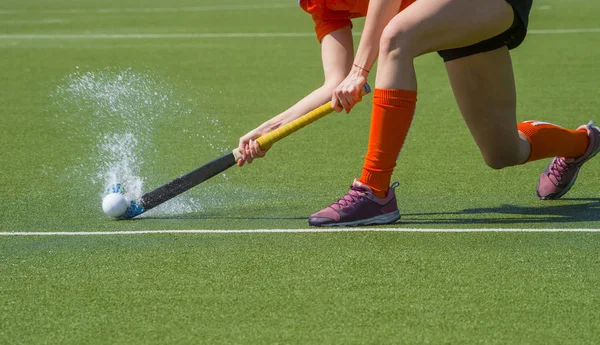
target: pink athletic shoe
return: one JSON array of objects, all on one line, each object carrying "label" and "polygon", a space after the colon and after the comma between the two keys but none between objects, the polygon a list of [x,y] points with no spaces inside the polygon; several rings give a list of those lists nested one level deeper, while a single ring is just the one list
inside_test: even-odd
[{"label": "pink athletic shoe", "polygon": [[568,192],[576,180],[579,170],[584,163],[595,156],[600,150],[600,128],[593,126],[594,121],[591,121],[586,125],[581,126],[577,129],[585,129],[589,137],[589,144],[588,148],[584,154],[577,158],[555,157],[540,176],[537,188],[537,194],[539,198],[545,200],[554,199],[558,199]]},{"label": "pink athletic shoe", "polygon": [[395,181],[389,189],[387,196],[383,198],[376,197],[372,192],[371,188],[355,179],[351,187],[349,192],[336,202],[332,204],[328,207],[312,215],[308,220],[309,225],[314,226],[354,226],[393,223],[401,217],[398,209],[394,189],[400,184]]}]

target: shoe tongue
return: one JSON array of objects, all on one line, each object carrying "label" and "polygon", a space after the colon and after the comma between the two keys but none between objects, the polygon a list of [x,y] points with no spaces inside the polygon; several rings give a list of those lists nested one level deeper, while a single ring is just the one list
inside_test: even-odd
[{"label": "shoe tongue", "polygon": [[558,157],[553,167],[559,171],[562,171],[568,167],[568,165],[569,165],[575,162],[575,159],[573,158],[560,157],[559,159]]},{"label": "shoe tongue", "polygon": [[340,199],[336,202],[329,206],[335,210],[340,208],[344,205],[352,202],[361,195],[365,193],[372,193],[372,189],[366,185],[355,179],[353,183],[350,188],[350,191],[346,194]]},{"label": "shoe tongue", "polygon": [[372,188],[371,188],[363,183],[356,179],[355,179],[351,187],[351,189],[362,192],[371,193],[372,193]]}]

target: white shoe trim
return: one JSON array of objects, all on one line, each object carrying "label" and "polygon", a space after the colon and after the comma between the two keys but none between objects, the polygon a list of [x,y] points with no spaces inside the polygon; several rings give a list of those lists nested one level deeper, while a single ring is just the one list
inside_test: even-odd
[{"label": "white shoe trim", "polygon": [[371,218],[358,220],[349,222],[324,224],[320,225],[325,227],[348,226],[358,226],[380,224],[388,224],[394,222],[400,218],[400,213],[397,209],[396,211],[376,216]]}]

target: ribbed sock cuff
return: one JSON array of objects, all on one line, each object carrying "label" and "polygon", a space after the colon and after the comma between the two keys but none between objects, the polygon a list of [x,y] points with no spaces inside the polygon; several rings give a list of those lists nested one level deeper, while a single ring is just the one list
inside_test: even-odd
[{"label": "ribbed sock cuff", "polygon": [[381,104],[386,105],[397,107],[403,107],[407,104],[417,103],[417,91],[409,90],[387,89],[383,89],[375,88],[373,96],[373,103]]},{"label": "ribbed sock cuff", "polygon": [[391,178],[391,173],[387,172],[379,172],[370,170],[363,167],[363,170],[359,181],[367,185],[373,189],[373,193],[378,197],[385,198],[389,189]]}]

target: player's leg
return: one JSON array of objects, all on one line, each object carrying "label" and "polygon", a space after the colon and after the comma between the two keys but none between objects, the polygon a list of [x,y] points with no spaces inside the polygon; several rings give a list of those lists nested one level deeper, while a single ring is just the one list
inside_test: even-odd
[{"label": "player's leg", "polygon": [[513,22],[512,8],[502,0],[480,0],[476,2],[469,0],[419,0],[394,17],[387,26],[381,38],[376,85],[373,97],[373,109],[368,150],[360,180],[354,183],[350,192],[336,203],[309,218],[310,225],[360,225],[372,223],[388,223],[396,220],[399,216],[393,191],[389,186],[394,167],[412,120],[416,103],[416,77],[413,64],[414,58],[428,52],[468,45],[487,39],[505,31]]},{"label": "player's leg", "polygon": [[494,50],[481,53],[446,62],[446,67],[459,109],[477,144],[485,161],[490,167],[498,169],[556,155],[567,156],[580,156],[588,146],[587,132],[583,130],[571,130],[549,123],[528,121],[516,125],[516,96],[511,59],[507,47],[505,46]]},{"label": "player's leg", "polygon": [[540,176],[537,191],[538,196],[543,199],[555,199],[565,194],[574,183],[580,166],[600,151],[600,130],[590,124],[573,130],[549,123],[537,121],[525,121],[516,125],[516,110],[515,89],[510,58],[507,48],[503,47],[492,51],[477,54],[446,62],[446,66],[458,106],[487,164],[493,168],[501,168],[539,159],[557,156]]},{"label": "player's leg", "polygon": [[508,48],[504,46],[495,50],[481,53],[446,62],[446,68],[459,109],[487,165],[497,169],[526,162],[530,155],[530,143],[524,136],[520,136],[516,124],[516,96],[512,65]]},{"label": "player's leg", "polygon": [[[545,169],[540,176],[536,192],[540,199],[557,199],[561,197],[570,190],[576,179],[579,171],[582,165],[597,154],[600,150],[600,128],[591,125],[595,122],[591,121],[586,125],[582,125],[575,131],[587,136],[588,145],[582,154],[560,155],[554,158]],[[562,138],[553,137],[552,141],[558,141]],[[564,138],[561,142],[568,143]]]},{"label": "player's leg", "polygon": [[[565,194],[574,183],[580,167],[600,150],[600,130],[590,124],[582,126],[575,130],[564,128],[554,124],[538,121],[525,121],[516,125],[516,97],[511,60],[507,47],[503,46],[496,49],[469,55],[469,51],[462,48],[440,54],[446,59],[446,66],[459,108],[486,162],[490,167],[499,169],[504,167],[545,158],[557,156],[542,173],[538,184],[537,193],[541,199],[555,199]],[[457,59],[451,58],[458,55]]]},{"label": "player's leg", "polygon": [[[415,56],[437,49],[447,62],[447,70],[462,114],[488,165],[494,168],[500,168],[548,157],[558,156],[541,175],[537,191],[539,197],[543,199],[557,198],[565,194],[572,185],[582,164],[600,151],[600,130],[590,124],[572,130],[552,124],[529,120],[516,125],[516,101],[514,80],[511,61],[507,46],[516,47],[525,36],[527,16],[532,2],[527,0],[478,1],[476,6],[469,0],[419,1],[396,16],[386,28],[381,43],[376,90],[383,88],[416,90],[416,79],[412,62]],[[372,134],[361,181],[374,187],[375,191],[388,185],[395,163],[394,158],[400,150],[404,139],[402,135],[394,137],[391,129]],[[376,128],[407,128],[392,125],[374,117]],[[378,179],[368,178],[372,170],[378,175]],[[403,112],[391,111],[397,115]]]},{"label": "player's leg", "polygon": [[386,27],[381,38],[376,87],[395,89],[403,89],[416,90],[417,85],[413,64],[414,58],[429,52],[467,46],[495,36],[507,30],[513,22],[514,17],[512,7],[503,0],[419,0],[395,16]]},{"label": "player's leg", "polygon": [[396,162],[409,129],[415,108],[417,84],[413,62],[416,57],[428,52],[467,46],[488,39],[506,31],[513,24],[514,16],[511,6],[503,0],[480,0],[476,2],[468,0],[419,0],[394,17],[386,27],[381,38],[377,75],[373,100],[373,107],[369,145],[360,181],[372,187],[376,196],[383,197],[387,191]]}]

